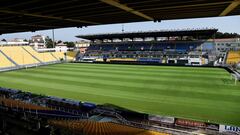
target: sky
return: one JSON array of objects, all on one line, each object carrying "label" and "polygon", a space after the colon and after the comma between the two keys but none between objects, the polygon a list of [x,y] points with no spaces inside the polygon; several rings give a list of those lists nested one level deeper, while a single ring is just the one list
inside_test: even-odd
[{"label": "sky", "polygon": [[[55,29],[55,40],[70,41],[77,41],[81,39],[74,37],[77,35],[96,34],[105,33],[122,32],[122,26],[124,26],[124,31],[127,32],[147,31],[162,30],[190,29],[203,28],[217,28],[221,32],[237,33],[240,34],[240,17],[239,15],[237,16],[222,17],[206,18],[191,19],[173,20],[169,20],[156,23],[152,22],[127,23],[123,24],[97,25],[99,26],[90,26],[82,28],[69,28]],[[9,40],[15,38],[31,39],[31,35],[32,36],[40,34],[41,35],[48,36],[52,39],[52,30],[43,30],[45,31],[27,32],[20,33],[6,34],[0,35],[0,39],[4,39]]]}]

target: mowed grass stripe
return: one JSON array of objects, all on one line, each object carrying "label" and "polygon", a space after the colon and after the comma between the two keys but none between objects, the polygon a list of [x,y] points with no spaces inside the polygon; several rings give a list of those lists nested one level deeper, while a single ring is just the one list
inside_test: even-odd
[{"label": "mowed grass stripe", "polygon": [[[144,97],[133,98],[127,94],[127,95],[128,96],[124,95],[115,96],[119,94],[112,95],[108,95],[110,94],[99,92],[101,93],[96,92],[96,89],[94,94],[93,92],[94,96],[95,94],[101,96],[107,96],[109,99],[110,97],[117,98],[122,98],[126,100],[135,100],[139,101],[149,102],[153,103],[153,101],[156,106],[158,102],[154,102],[152,98],[148,97],[150,98],[145,97],[147,99],[145,100],[144,101]],[[165,100],[165,103],[169,104],[169,108],[170,107],[172,103],[175,104],[176,102],[169,102],[171,98],[167,97],[165,97],[164,100],[154,99],[157,101],[161,101],[159,102],[164,103]],[[195,103],[197,103],[199,104],[201,109],[203,109],[203,107],[206,109],[213,109],[212,107],[208,106],[204,106],[205,105],[201,102],[203,101],[199,101]],[[35,81],[33,81],[29,84],[25,83],[29,81],[25,80],[22,80],[20,84],[22,85],[22,83],[25,84],[32,86],[36,86]],[[177,104],[182,105],[184,104],[185,105],[189,104],[189,102],[185,102],[190,100],[188,99],[183,99],[182,97],[182,101],[177,103]],[[65,85],[61,85],[59,82],[60,86],[59,84],[60,88],[58,90],[57,92],[64,92],[66,89]],[[219,110],[226,109],[221,107],[219,106],[226,105],[228,104],[215,104],[217,105],[213,105]],[[85,96],[82,94],[88,94],[84,92],[80,92],[79,94]],[[73,89],[69,90],[66,91],[75,92],[75,90]],[[55,84],[50,86],[51,89],[54,88]],[[44,85],[38,83],[36,84],[39,84],[39,87],[44,86]],[[176,101],[176,96],[174,99],[172,98],[173,101]],[[191,107],[193,105],[192,102],[190,102]],[[49,86],[46,86],[46,88],[49,88]],[[80,87],[83,89],[84,89],[84,87]],[[59,91],[59,90],[61,87],[61,91]],[[90,92],[91,92],[91,90],[87,90]],[[195,105],[193,106],[197,107],[197,105]],[[227,109],[231,109],[232,108],[227,108]],[[225,110],[226,112],[228,111],[226,110]],[[235,114],[230,114],[233,115]],[[196,100],[195,98],[194,100]]]},{"label": "mowed grass stripe", "polygon": [[[15,73],[13,76],[13,74],[9,74],[5,77],[10,77],[14,79],[15,78],[19,78],[24,77],[28,79],[29,80],[39,80],[40,82],[45,81],[47,81],[53,83],[58,83],[62,84],[63,83],[76,85],[81,84],[81,86],[93,86],[91,87],[97,86],[101,88],[106,88],[106,90],[111,89],[118,89],[119,91],[132,92],[128,94],[132,94],[136,92],[140,92],[148,94],[157,94],[169,96],[180,97],[185,97],[192,98],[192,97],[201,99],[210,100],[218,100],[222,101],[223,97],[224,98],[226,99],[223,101],[236,102],[237,99],[240,103],[240,96],[231,95],[219,93],[209,93],[207,94],[203,92],[199,91],[195,91],[187,90],[190,88],[186,87],[181,90],[177,90],[173,88],[169,88],[169,86],[167,85],[163,85],[159,84],[154,87],[155,88],[150,88],[147,86],[142,86],[140,82],[140,84],[136,84],[136,83],[130,85],[128,81],[127,83],[129,84],[121,84],[118,79],[118,81],[114,81],[108,80],[100,81],[85,79],[79,79],[75,77],[64,77],[62,78],[56,75],[55,76],[49,75],[39,74],[23,75],[19,75],[19,73]],[[188,95],[184,94],[188,91]],[[146,88],[148,89],[146,92]],[[147,96],[151,96],[153,95],[149,95]],[[90,83],[93,82],[95,83]]]},{"label": "mowed grass stripe", "polygon": [[[203,91],[205,93],[202,89],[207,88],[210,86],[216,88],[208,93],[219,93],[220,90],[222,94],[223,93],[228,93],[232,95],[239,94],[240,94],[240,91],[239,91],[237,86],[234,85],[230,88],[236,88],[230,90],[222,89],[222,87],[217,85],[214,85],[213,81],[209,81],[202,83],[202,81],[200,82],[195,79],[188,79],[188,80],[180,78],[164,77],[155,78],[140,76],[133,76],[121,75],[102,74],[104,73],[96,74],[92,74],[84,72],[83,73],[79,72],[69,71],[68,72],[64,71],[57,71],[53,70],[49,71],[43,70],[27,70],[23,72],[19,72],[9,73],[11,74],[26,75],[30,74],[38,77],[43,76],[43,77],[49,75],[58,77],[56,79],[60,77],[61,78],[73,80],[78,80],[79,76],[87,82],[97,82],[100,80],[104,80],[105,84],[112,84],[114,80],[115,82],[116,80],[117,84],[126,86],[126,84],[122,83],[123,82],[125,82],[130,83],[128,82],[134,83],[133,86],[135,87],[148,84],[152,86],[157,85],[157,86],[157,88],[168,88],[172,86],[177,83],[178,85],[182,86],[191,84],[190,88],[195,87],[194,91],[199,92]],[[222,84],[224,82],[219,80],[218,84]],[[183,88],[187,90],[187,86]],[[120,84],[119,81],[121,81],[122,82]],[[161,85],[161,87],[158,86],[159,85]],[[231,83],[234,84],[234,82]],[[200,88],[200,90],[197,89]],[[191,90],[190,90],[188,91],[193,91]],[[145,82],[150,82],[148,83]],[[140,83],[138,84],[135,83]]]},{"label": "mowed grass stripe", "polygon": [[[89,79],[85,80],[85,82],[92,81],[90,82],[95,82],[99,79],[101,80],[104,79],[105,81],[105,83],[106,81],[105,85],[112,83],[111,84],[115,82],[109,81],[111,82],[107,82],[107,80],[105,80],[105,78],[96,78],[93,80],[87,80]],[[201,92],[202,93],[196,92],[194,93],[199,94],[203,94],[199,97],[205,96],[205,93]],[[235,94],[233,93],[232,92],[233,98],[231,98],[231,100],[236,98],[233,97],[239,98],[233,95]],[[133,84],[133,86],[137,86],[141,84]],[[190,89],[187,87],[183,87],[183,89]],[[163,86],[156,85],[156,87],[161,87]],[[119,84],[119,80],[117,80],[117,84]],[[217,100],[215,98],[211,98],[213,100]],[[125,85],[129,86],[129,84],[122,84]],[[232,96],[230,95],[224,95],[227,96]],[[212,95],[210,93],[207,95]],[[195,89],[197,88],[195,85]],[[168,90],[172,90],[170,89],[168,88]],[[229,91],[226,92],[229,93]],[[59,77],[55,78],[56,79]],[[129,81],[128,79],[127,82]],[[169,85],[171,84],[166,84]],[[175,90],[174,88],[173,91]],[[222,92],[221,94],[223,95]],[[77,79],[76,77],[75,79]],[[142,83],[141,81],[140,83]],[[173,83],[172,81],[171,83]],[[153,85],[152,83],[151,85]],[[165,86],[164,88],[166,88]],[[221,98],[223,98],[222,96]],[[35,75],[36,75],[36,74],[35,73]],[[39,76],[39,75],[38,74],[38,76]],[[41,75],[40,74],[40,76],[41,76]],[[71,78],[72,78],[72,77],[71,76]],[[74,78],[73,79],[74,81]],[[97,79],[97,80],[96,81],[96,79]],[[124,81],[125,81],[125,80],[124,79]],[[130,80],[130,82],[131,82],[131,81]],[[161,81],[160,80],[160,82],[161,82]],[[180,85],[180,84],[179,83],[179,85]],[[116,84],[116,86],[117,86],[117,85]],[[121,85],[120,84],[120,86],[121,86]],[[140,86],[140,88],[141,88],[141,87]],[[148,89],[149,89],[149,88],[148,87]],[[156,90],[156,89],[155,88],[155,90]],[[179,91],[179,90],[178,89],[178,91]],[[197,90],[195,90],[195,91],[196,91]],[[202,91],[202,90],[201,89],[201,91]],[[176,92],[177,92],[177,91],[176,90]],[[185,90],[185,92],[186,92],[186,91]],[[191,91],[190,90],[190,92],[191,92]],[[239,92],[239,91],[238,90],[238,92]],[[219,92],[218,91],[218,93],[219,93]],[[218,94],[217,93],[217,95],[218,95]],[[192,96],[192,95],[191,94],[191,96]]]},{"label": "mowed grass stripe", "polygon": [[78,69],[62,68],[49,67],[45,67],[41,69],[47,71],[47,70],[62,71],[72,71],[84,73],[93,73],[100,74],[98,73],[107,74],[124,75],[133,76],[137,75],[142,76],[156,77],[158,78],[162,76],[164,77],[164,76],[181,77],[184,79],[184,77],[188,77],[193,78],[193,77],[201,79],[201,78],[208,79],[215,79],[220,77],[221,76],[221,78],[228,78],[228,80],[230,76],[225,73],[224,75],[205,75],[201,74],[189,73],[181,73],[183,72],[175,73],[170,71],[166,72],[166,71],[164,72],[160,70],[157,72],[148,73],[150,72],[144,72],[137,70],[134,72],[130,72],[126,70],[124,71],[113,70],[105,69],[90,69],[86,68],[82,69]]},{"label": "mowed grass stripe", "polygon": [[[100,91],[104,89],[102,87],[98,88],[98,87],[93,88],[88,86],[81,86],[81,92],[79,93],[84,94],[93,92],[93,91],[90,90],[98,91],[95,93],[94,94],[102,96],[103,95],[111,97],[117,97],[121,98],[128,99],[140,100],[146,102],[150,102],[148,101],[154,102],[156,103],[160,101],[163,102],[168,102],[172,100],[170,99],[173,99],[168,96],[164,97],[162,94],[160,98],[149,97],[151,96],[147,95],[149,96],[139,95],[133,95],[130,93],[126,92],[116,91],[115,89],[111,89],[111,91],[110,91],[105,92],[107,93]],[[52,85],[48,88],[55,88],[51,86],[58,85],[62,87],[58,89],[65,91],[70,85],[74,87],[76,87],[75,84],[63,84],[61,81],[57,82],[52,82],[52,80],[48,80],[54,85]],[[32,83],[27,85],[31,85],[35,86],[35,84],[39,84],[39,86],[43,86],[37,81],[41,80],[41,84],[43,82],[40,77],[40,79],[32,81],[30,82]],[[23,79],[25,80],[20,83],[25,84],[29,81],[27,79]],[[203,102],[199,102],[199,99],[196,105],[198,105],[202,106],[203,104]],[[179,102],[180,101],[181,103],[185,103],[186,100],[182,100],[183,98],[180,98]],[[11,78],[13,81],[14,82],[19,83],[19,81]],[[108,93],[112,91],[113,93],[114,91],[115,95],[111,95]],[[72,90],[67,90],[70,91],[76,91],[76,89],[70,89]],[[175,101],[177,97],[174,97],[174,102]],[[88,89],[88,91],[85,91],[85,89]],[[198,100],[196,99],[191,99],[194,100]],[[46,87],[48,87],[47,85]],[[187,97],[183,97],[185,98]],[[166,101],[167,100],[169,101]]]},{"label": "mowed grass stripe", "polygon": [[[78,66],[74,67],[63,65],[62,66],[58,66],[58,70],[59,69],[63,68],[75,70],[81,69],[81,70],[85,69],[96,70],[106,70],[110,69],[112,71],[126,71],[130,72],[132,71],[136,72],[136,68],[138,69],[137,72],[154,73],[161,71],[162,72],[180,73],[189,73],[193,74],[194,73],[198,73],[210,75],[222,75],[227,73],[222,69],[220,71],[219,69],[213,70],[204,70],[200,68],[200,69],[197,68],[193,70],[190,68],[189,70],[188,67],[185,69],[183,69],[181,70],[176,67],[172,69],[162,68],[157,67],[159,66],[155,66],[157,68],[153,68],[154,66],[148,67],[150,66],[136,67],[131,68],[123,67],[104,67],[106,66],[102,67],[101,66],[103,65],[99,65],[100,67],[96,66],[97,67],[89,66]],[[46,68],[50,68],[52,67],[48,67]]]},{"label": "mowed grass stripe", "polygon": [[175,71],[184,70],[192,72],[194,71],[197,72],[204,72],[209,73],[210,70],[210,74],[213,73],[221,73],[218,71],[222,71],[220,72],[225,73],[225,71],[223,69],[219,68],[211,68],[201,67],[197,67],[191,68],[193,67],[188,67],[170,66],[158,66],[140,65],[128,65],[110,64],[94,64],[98,66],[92,66],[92,64],[91,63],[87,63],[83,65],[75,64],[76,65],[72,64],[56,65],[53,66],[61,67],[80,68],[90,67],[93,68],[101,68],[106,69],[110,68],[111,69],[115,69],[119,70],[124,69],[131,71],[132,70],[136,70],[136,67],[139,70],[149,71],[149,70],[153,71],[154,70],[158,70],[159,72],[159,69],[164,70],[170,70]]},{"label": "mowed grass stripe", "polygon": [[[142,105],[142,103],[137,100],[126,99],[125,97],[116,97],[112,98],[105,95],[99,96],[100,95],[90,94],[86,94],[80,93],[76,91],[69,93],[69,91],[59,91],[59,89],[50,88],[46,89],[46,87],[42,86],[38,86],[38,87],[28,84],[26,84],[26,86],[34,88],[33,89],[29,91],[34,92],[32,91],[36,90],[35,93],[38,93],[52,95],[56,95],[56,94],[62,97],[69,97],[75,99],[91,99],[91,101],[95,102],[99,102],[99,100],[105,100],[106,102],[110,102],[114,104],[115,102],[119,102],[120,99],[123,107],[128,106],[126,107],[132,108],[136,110],[156,114],[168,115],[171,114],[176,116],[198,120],[210,120],[213,122],[222,122],[227,123],[231,122],[237,123],[238,119],[233,120],[228,117],[223,117],[225,116],[229,116],[229,115],[236,118],[237,114],[230,111],[219,111],[219,113],[215,114],[216,108],[211,108],[213,107],[206,108],[209,106],[201,106],[200,108],[196,106],[190,106],[186,104],[180,104],[175,102],[175,104],[167,103],[162,103],[156,106],[156,103],[150,101],[149,99],[146,105]],[[25,87],[22,87],[21,83],[11,83],[11,85],[14,84],[20,86],[17,88],[21,88],[23,89]],[[192,110],[201,110],[200,112],[192,113],[191,109]],[[9,83],[6,80],[6,84]],[[222,121],[224,119],[227,121]],[[68,93],[70,94],[65,94]],[[158,111],[161,110],[160,112]]]},{"label": "mowed grass stripe", "polygon": [[[203,74],[196,71],[192,72],[193,77],[190,76],[191,73],[180,72],[182,70],[199,69],[197,68],[189,68],[179,67],[179,73],[165,70],[160,71],[162,67],[152,66],[148,66],[146,71],[139,70],[136,65],[135,71],[132,70],[128,71],[128,67],[133,68],[135,67],[131,65],[100,65],[102,69],[95,69],[95,67],[99,65],[87,64],[62,64],[32,69],[1,73],[0,76],[0,86],[17,88],[37,93],[46,94],[94,102],[101,103],[110,103],[131,109],[156,114],[168,115],[182,117],[206,121],[208,120],[223,123],[227,123],[237,125],[239,121],[240,108],[238,107],[239,99],[239,85],[233,86],[231,81],[230,81],[228,73],[222,70],[216,69],[198,68],[201,70],[209,71],[209,72],[218,70],[222,74],[218,74],[218,77],[212,81],[211,76],[217,77],[217,74],[209,74],[210,78],[204,78]],[[162,75],[155,75],[148,70],[152,68]],[[102,71],[115,71],[117,67],[121,68],[121,72],[104,72]],[[178,67],[168,67],[171,69],[176,70]],[[210,82],[204,81],[201,87],[201,83],[204,79]],[[182,75],[184,79],[181,79],[180,75]],[[104,69],[105,66],[109,66],[108,68]],[[113,70],[109,68],[113,66]],[[177,77],[173,77],[176,73]],[[185,74],[188,74],[185,79]],[[202,77],[197,76],[201,74]],[[222,80],[225,79],[226,83]],[[83,70],[87,68],[89,70]]]},{"label": "mowed grass stripe", "polygon": [[[136,71],[136,68],[138,71],[142,71],[150,73],[154,73],[161,70],[161,71],[172,72],[176,72],[176,73],[181,71],[183,73],[201,73],[211,75],[218,74],[216,75],[225,74],[227,73],[222,69],[212,69],[208,71],[209,70],[203,70],[201,67],[198,71],[198,68],[194,69],[188,69],[188,67],[185,69],[178,69],[178,67],[171,67],[170,68],[170,69],[162,67],[156,66],[148,66],[138,67],[136,67],[140,65],[126,65],[129,66],[134,66],[129,68],[130,67],[122,68],[124,67],[119,68],[115,67],[104,67],[107,65],[97,64],[99,66],[91,66],[91,64],[87,64],[89,65],[78,66],[74,66],[64,65],[58,66],[58,68],[63,68],[80,69],[85,69],[102,70],[100,69],[106,70],[110,69],[114,71],[127,71],[132,72]],[[181,67],[179,67],[179,68],[183,68]]]},{"label": "mowed grass stripe", "polygon": [[[41,69],[38,70],[29,70],[23,73],[26,74],[33,74],[31,73],[38,74],[48,74],[57,75],[70,76],[74,77],[74,76],[78,77],[80,76],[83,78],[87,78],[96,77],[96,78],[100,77],[108,80],[109,79],[114,80],[125,79],[121,81],[125,81],[148,81],[152,83],[152,84],[157,83],[159,83],[159,81],[165,81],[169,82],[169,80],[170,78],[173,83],[175,82],[179,82],[178,83],[184,82],[193,83],[193,85],[198,84],[204,84],[202,85],[204,88],[204,85],[213,85],[216,86],[216,84],[222,85],[224,83],[223,80],[227,78],[215,79],[214,79],[212,83],[205,79],[207,78],[202,78],[193,76],[193,77],[183,75],[174,77],[174,74],[165,74],[157,76],[139,75],[130,75],[126,73],[124,75],[123,73],[121,74],[110,73],[108,74],[100,72],[93,73],[85,72],[77,72],[76,74],[76,71],[66,71],[65,69],[63,73],[62,70],[58,70],[50,69],[52,70],[46,69],[39,70]],[[198,81],[201,80],[201,82]],[[234,82],[231,83],[234,84]]]}]

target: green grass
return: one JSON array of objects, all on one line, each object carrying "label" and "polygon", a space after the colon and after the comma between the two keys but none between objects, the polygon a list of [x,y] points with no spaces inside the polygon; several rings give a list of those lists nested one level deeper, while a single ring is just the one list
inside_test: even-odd
[{"label": "green grass", "polygon": [[119,65],[91,64],[60,64],[48,66],[21,70],[9,72],[0,73],[0,86],[3,87],[15,88],[35,93],[55,96],[93,102],[102,104],[104,103],[108,103],[137,111],[155,114],[179,117],[203,121],[233,125],[240,126],[240,84],[234,85],[234,81],[230,80],[230,74],[223,69],[215,68],[174,67],[162,66]]}]

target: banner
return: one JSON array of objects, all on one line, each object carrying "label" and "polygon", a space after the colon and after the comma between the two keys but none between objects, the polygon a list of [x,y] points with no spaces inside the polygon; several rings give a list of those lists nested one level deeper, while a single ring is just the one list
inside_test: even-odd
[{"label": "banner", "polygon": [[240,127],[230,126],[224,125],[220,125],[219,130],[221,132],[227,132],[240,133]]}]

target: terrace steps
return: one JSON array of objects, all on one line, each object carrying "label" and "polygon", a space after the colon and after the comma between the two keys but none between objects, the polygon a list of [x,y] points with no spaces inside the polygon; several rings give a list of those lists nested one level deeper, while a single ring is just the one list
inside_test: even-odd
[{"label": "terrace steps", "polygon": [[85,121],[79,121],[61,120],[51,120],[53,121],[49,121],[49,122],[51,125],[63,128],[66,128],[74,131],[74,133],[81,133],[85,135],[167,135],[169,134],[147,130],[131,127],[118,124],[114,123],[106,122]]}]

